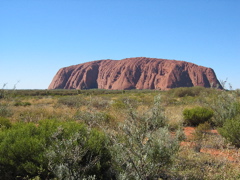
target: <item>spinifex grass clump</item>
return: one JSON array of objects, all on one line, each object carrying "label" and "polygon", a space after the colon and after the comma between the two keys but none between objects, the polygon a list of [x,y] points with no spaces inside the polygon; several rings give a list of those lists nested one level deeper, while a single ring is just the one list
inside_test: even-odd
[{"label": "spinifex grass clump", "polygon": [[189,109],[185,109],[183,112],[184,119],[184,123],[191,126],[196,126],[200,124],[204,123],[208,121],[210,121],[210,119],[211,119],[213,115],[213,111],[203,107],[194,107],[196,108]]}]

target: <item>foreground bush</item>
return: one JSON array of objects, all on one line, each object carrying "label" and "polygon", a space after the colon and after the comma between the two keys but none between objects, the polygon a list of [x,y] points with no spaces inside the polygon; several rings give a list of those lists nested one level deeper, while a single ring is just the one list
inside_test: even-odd
[{"label": "foreground bush", "polygon": [[179,144],[178,138],[171,135],[166,124],[167,121],[162,108],[161,104],[160,97],[156,97],[154,105],[150,112],[143,114],[145,115],[135,112],[130,106],[129,109],[128,118],[119,128],[119,134],[112,134],[113,147],[112,148],[112,157],[114,157],[115,163],[115,168],[119,170],[118,179],[131,179],[136,180],[140,179],[143,180],[147,179],[164,178],[167,173],[167,167],[169,167],[173,161],[174,155],[178,152]]},{"label": "foreground bush", "polygon": [[184,123],[191,126],[196,126],[200,124],[204,123],[208,121],[212,118],[213,114],[213,111],[206,108],[200,107],[196,107],[191,109],[186,109],[183,111]]},{"label": "foreground bush", "polygon": [[0,131],[0,179],[14,179],[18,178],[23,179],[33,178],[37,176],[43,179],[55,178],[64,179],[82,179],[89,176],[94,176],[99,179],[107,179],[108,177],[102,172],[108,172],[110,165],[111,158],[106,147],[105,146],[107,141],[103,133],[96,130],[89,130],[82,124],[71,122],[64,123],[53,120],[43,120],[45,121],[40,121],[38,126],[32,123],[20,123],[16,124],[10,128]]},{"label": "foreground bush", "polygon": [[43,157],[44,146],[42,146],[44,143],[44,138],[40,136],[39,132],[37,128],[34,124],[17,124],[11,128],[0,132],[0,179],[15,179],[17,176],[22,178],[27,176],[29,177],[33,177],[40,174],[38,172],[45,175],[48,174],[46,165],[46,161]]}]

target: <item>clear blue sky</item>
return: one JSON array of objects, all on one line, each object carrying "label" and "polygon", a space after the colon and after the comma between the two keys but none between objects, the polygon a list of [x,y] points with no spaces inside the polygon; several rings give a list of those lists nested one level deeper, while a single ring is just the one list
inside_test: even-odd
[{"label": "clear blue sky", "polygon": [[231,83],[234,89],[240,88],[240,0],[234,0],[0,0],[0,86],[7,82],[7,88],[11,89],[18,80],[17,89],[47,89],[53,77],[60,68],[89,61],[104,59],[113,59],[117,60],[130,57],[147,57],[183,60],[214,69],[219,80],[227,80]]}]

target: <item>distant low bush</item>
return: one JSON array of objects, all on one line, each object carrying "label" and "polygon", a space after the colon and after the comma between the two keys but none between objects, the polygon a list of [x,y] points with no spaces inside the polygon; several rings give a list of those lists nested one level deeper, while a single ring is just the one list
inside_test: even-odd
[{"label": "distant low bush", "polygon": [[105,98],[99,97],[95,97],[91,98],[91,99],[89,103],[89,106],[93,107],[97,109],[103,109],[107,108],[109,104],[109,100]]},{"label": "distant low bush", "polygon": [[32,104],[29,102],[23,102],[19,101],[15,103],[14,102],[14,106],[25,106],[23,107],[27,106],[30,106]]},{"label": "distant low bush", "polygon": [[121,100],[114,100],[111,104],[112,107],[117,110],[121,110],[126,108],[126,104]]},{"label": "distant low bush", "polygon": [[71,107],[80,107],[82,105],[86,105],[88,102],[81,96],[63,96],[65,97],[61,97],[58,99],[58,103],[61,104]]},{"label": "distant low bush", "polygon": [[[126,108],[128,107],[127,104],[131,106],[132,108],[136,108],[140,105],[142,104],[142,99],[138,97],[132,98],[134,97],[122,97],[122,98],[114,100],[111,104],[111,108],[112,107],[117,110],[127,109]],[[140,95],[138,94],[137,94],[138,96]]]},{"label": "distant low bush", "polygon": [[208,121],[210,121],[210,119],[211,119],[213,115],[213,111],[209,109],[202,107],[197,107],[190,109],[186,109],[183,111],[184,123],[191,126],[196,126],[200,124],[204,123]]},{"label": "distant low bush", "polygon": [[74,119],[76,120],[80,120],[87,124],[91,126],[98,124],[102,125],[103,124],[109,123],[114,120],[114,117],[109,114],[105,112],[93,112],[83,111],[79,111],[75,114]]},{"label": "distant low bush", "polygon": [[192,97],[200,95],[200,93],[204,92],[209,90],[209,89],[199,86],[195,86],[197,87],[183,87],[172,89],[167,93],[173,94],[175,97],[179,97],[192,96]]},{"label": "distant low bush", "polygon": [[36,123],[41,120],[48,119],[56,118],[54,117],[54,112],[49,111],[45,108],[39,108],[41,107],[36,108],[32,107],[34,108],[29,108],[21,110],[20,114],[19,115],[19,119],[18,119],[19,121],[27,123],[31,122]]}]

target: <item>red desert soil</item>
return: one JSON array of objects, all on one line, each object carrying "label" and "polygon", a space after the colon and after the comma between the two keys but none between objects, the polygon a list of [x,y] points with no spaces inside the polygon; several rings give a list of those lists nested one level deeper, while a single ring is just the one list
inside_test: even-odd
[{"label": "red desert soil", "polygon": [[[239,163],[239,159],[240,155],[239,152],[235,149],[223,149],[205,148],[201,148],[200,152],[210,154],[216,157],[223,158],[225,158],[232,162],[237,163]],[[185,126],[184,131],[186,137],[186,141],[181,142],[181,145],[184,146],[188,146],[193,148],[195,144],[195,143],[191,141],[191,140],[193,136],[193,132],[194,134],[195,128],[193,127],[186,127]],[[218,134],[217,130],[211,130],[210,132],[214,134]]]}]

